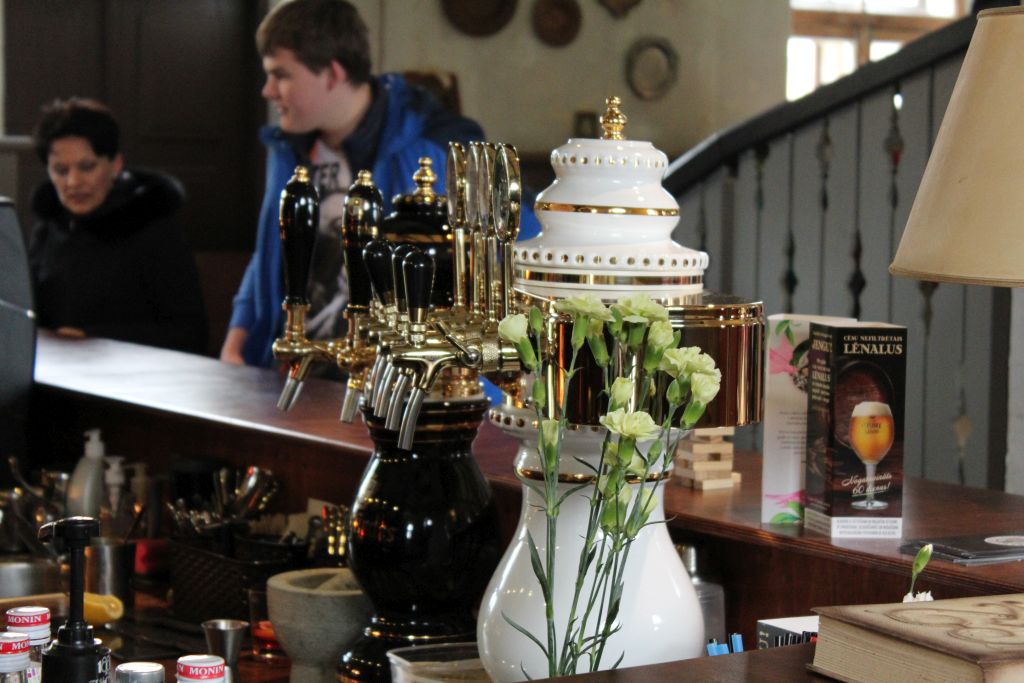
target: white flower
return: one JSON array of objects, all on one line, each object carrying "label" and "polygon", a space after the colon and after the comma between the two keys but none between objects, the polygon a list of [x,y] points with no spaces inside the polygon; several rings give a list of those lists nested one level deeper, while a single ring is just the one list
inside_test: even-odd
[{"label": "white flower", "polygon": [[601,300],[590,294],[584,294],[579,296],[566,298],[554,304],[557,312],[566,314],[576,318],[583,317],[605,321],[611,321],[613,317],[610,311]]},{"label": "white flower", "polygon": [[716,369],[716,365],[714,359],[705,353],[699,353],[691,359],[688,368],[688,373],[698,373],[713,374]]},{"label": "white flower", "polygon": [[710,373],[700,372],[694,373],[691,377],[691,390],[694,400],[706,405],[718,394],[720,388],[721,378],[721,372],[717,369]]},{"label": "white flower", "polygon": [[930,591],[925,591],[923,592],[913,593],[909,592],[903,597],[902,602],[904,603],[933,601],[934,599]]},{"label": "white flower", "polygon": [[617,377],[614,381],[610,389],[610,405],[616,410],[626,405],[632,397],[634,389],[634,384],[628,377]]},{"label": "white flower", "polygon": [[648,334],[648,346],[654,350],[664,350],[669,348],[674,342],[674,332],[670,323],[665,320],[657,320],[651,324]]},{"label": "white flower", "polygon": [[513,344],[517,344],[527,337],[528,320],[524,314],[514,314],[507,316],[500,321],[498,327],[499,337]]},{"label": "white flower", "polygon": [[645,294],[638,294],[620,299],[613,307],[619,311],[624,321],[636,323],[648,323],[660,320],[668,321],[668,312],[664,307],[653,301]]},{"label": "white flower", "polygon": [[627,413],[622,409],[617,409],[600,418],[601,424],[606,427],[609,431],[622,437],[631,438],[638,440],[652,439],[659,434],[660,427],[651,417],[648,413],[641,411]]},{"label": "white flower", "polygon": [[699,347],[693,346],[694,347],[673,348],[665,351],[658,368],[675,378],[683,377],[685,379],[690,373],[690,366],[692,361],[701,353]]}]

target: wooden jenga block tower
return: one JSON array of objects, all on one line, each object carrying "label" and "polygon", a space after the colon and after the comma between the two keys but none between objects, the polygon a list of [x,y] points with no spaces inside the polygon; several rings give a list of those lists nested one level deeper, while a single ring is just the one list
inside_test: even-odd
[{"label": "wooden jenga block tower", "polygon": [[727,437],[734,435],[734,428],[730,427],[717,428],[695,429],[690,435],[679,442],[675,457],[675,472],[680,478],[683,484],[698,490],[706,490],[730,488],[741,481],[741,474],[733,471],[733,443]]}]

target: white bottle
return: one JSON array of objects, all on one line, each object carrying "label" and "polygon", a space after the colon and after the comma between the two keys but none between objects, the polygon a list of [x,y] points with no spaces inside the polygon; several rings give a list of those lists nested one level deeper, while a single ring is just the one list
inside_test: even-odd
[{"label": "white bottle", "polygon": [[29,663],[29,636],[22,633],[7,631],[0,633],[0,683],[27,683],[26,673]]},{"label": "white bottle", "polygon": [[41,681],[41,658],[42,650],[51,642],[50,613],[49,608],[38,606],[26,606],[8,609],[6,613],[7,630],[25,634],[29,637],[29,664],[26,671],[26,681],[30,683]]},{"label": "white bottle", "polygon": [[104,475],[104,481],[106,496],[101,512],[101,518],[102,532],[104,536],[119,538],[123,537],[131,528],[133,517],[133,497],[126,487],[126,473],[122,456],[105,456],[106,468]]},{"label": "white bottle", "polygon": [[104,444],[101,438],[99,428],[85,431],[86,442],[83,456],[76,465],[69,483],[67,498],[67,516],[86,516],[99,518],[104,496]]},{"label": "white bottle", "polygon": [[181,657],[177,660],[176,673],[178,683],[224,683],[225,675],[225,660],[219,656],[206,654],[204,655],[189,655]]}]

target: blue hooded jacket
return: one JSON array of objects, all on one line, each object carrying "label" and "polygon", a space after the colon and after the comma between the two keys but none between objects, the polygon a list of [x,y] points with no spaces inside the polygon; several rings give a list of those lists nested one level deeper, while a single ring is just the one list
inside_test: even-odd
[{"label": "blue hooded jacket", "polygon": [[[373,179],[384,197],[386,211],[390,213],[392,196],[409,191],[413,187],[412,176],[419,167],[419,157],[428,156],[433,160],[439,187],[443,188],[448,141],[466,142],[483,139],[483,132],[475,122],[447,113],[432,95],[421,88],[409,85],[398,74],[387,74],[376,77],[376,96],[385,101],[372,168]],[[260,131],[260,139],[268,149],[264,195],[259,218],[255,249],[234,300],[230,326],[245,328],[248,332],[242,356],[247,364],[267,367],[273,364],[272,344],[283,328],[281,254],[278,225],[279,199],[281,192],[300,161],[300,154],[295,147],[296,138],[268,125]],[[537,234],[539,225],[530,205],[524,201],[520,238],[527,239]],[[300,151],[304,157],[309,149]],[[364,146],[366,141],[355,141]]]}]

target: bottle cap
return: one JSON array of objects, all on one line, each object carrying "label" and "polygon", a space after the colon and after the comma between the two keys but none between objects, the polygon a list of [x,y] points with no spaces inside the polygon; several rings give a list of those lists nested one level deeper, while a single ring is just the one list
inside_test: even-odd
[{"label": "bottle cap", "polygon": [[224,659],[218,656],[205,654],[207,655],[189,655],[181,657],[177,660],[177,679],[179,683],[192,683],[196,682],[207,683],[223,683],[225,668]]},{"label": "bottle cap", "polygon": [[131,662],[119,665],[115,671],[114,683],[164,683],[164,669],[161,664],[150,662]]},{"label": "bottle cap", "polygon": [[119,486],[124,484],[126,480],[123,464],[124,456],[104,456],[107,466],[104,475],[104,481],[109,486]]},{"label": "bottle cap", "polygon": [[101,438],[101,433],[99,429],[91,429],[84,432],[87,439],[83,455],[90,458],[101,458],[105,453],[105,448],[104,443]]},{"label": "bottle cap", "polygon": [[51,639],[50,620],[50,612],[48,608],[39,606],[26,606],[8,609],[6,613],[7,630],[27,634],[30,640],[30,646],[48,643]]},{"label": "bottle cap", "polygon": [[29,636],[23,633],[7,631],[0,633],[0,673],[10,673],[24,670],[29,664]]}]

